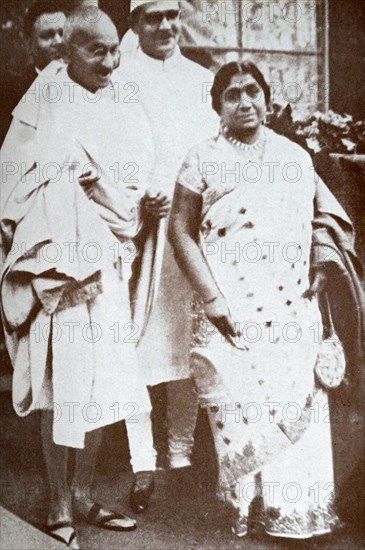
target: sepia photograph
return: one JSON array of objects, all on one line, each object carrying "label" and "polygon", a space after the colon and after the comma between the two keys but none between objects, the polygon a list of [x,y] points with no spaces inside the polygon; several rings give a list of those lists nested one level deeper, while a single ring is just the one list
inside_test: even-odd
[{"label": "sepia photograph", "polygon": [[0,165],[0,262],[0,550],[335,550],[365,550],[365,2],[353,0],[0,0]]}]

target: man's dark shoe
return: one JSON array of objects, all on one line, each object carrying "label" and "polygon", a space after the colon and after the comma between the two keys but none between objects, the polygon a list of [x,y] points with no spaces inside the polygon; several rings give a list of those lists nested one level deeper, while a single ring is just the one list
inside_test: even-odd
[{"label": "man's dark shoe", "polygon": [[130,492],[129,497],[130,506],[134,513],[144,513],[148,508],[150,497],[154,490],[154,472],[150,471],[145,471],[141,472],[137,472],[135,481],[132,487]]}]

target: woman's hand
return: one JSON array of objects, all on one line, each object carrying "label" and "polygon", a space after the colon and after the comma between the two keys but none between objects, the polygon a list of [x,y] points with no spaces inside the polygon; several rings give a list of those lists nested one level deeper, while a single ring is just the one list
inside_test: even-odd
[{"label": "woman's hand", "polygon": [[171,201],[165,193],[164,191],[160,191],[151,188],[147,190],[144,199],[144,205],[147,212],[156,218],[160,219],[168,216],[170,211],[171,205]]},{"label": "woman's hand", "polygon": [[174,200],[169,222],[169,238],[179,266],[190,282],[192,286],[205,301],[204,306],[205,314],[209,320],[230,343],[240,349],[247,349],[246,346],[242,347],[233,342],[239,335],[229,309],[226,299],[219,291],[212,273],[202,253],[199,243],[199,230],[202,217],[202,199],[200,195],[177,183],[175,190]]},{"label": "woman's hand", "polygon": [[237,331],[226,301],[224,297],[220,294],[218,294],[217,298],[212,301],[204,304],[205,313],[210,322],[220,331],[220,333],[228,339],[238,337]]},{"label": "woman's hand", "polygon": [[92,168],[80,176],[78,180],[88,198],[91,199],[93,198],[93,188],[95,184],[99,181],[100,177],[99,171],[96,166]]}]

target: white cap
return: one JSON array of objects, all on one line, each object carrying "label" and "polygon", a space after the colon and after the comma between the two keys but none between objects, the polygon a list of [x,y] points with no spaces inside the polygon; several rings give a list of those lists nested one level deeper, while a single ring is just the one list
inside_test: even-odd
[{"label": "white cap", "polygon": [[79,0],[77,3],[77,7],[81,7],[82,8],[89,5],[98,7],[99,2],[97,1],[99,0]]},{"label": "white cap", "polygon": [[144,5],[155,3],[158,0],[131,0],[131,4],[130,11],[131,13],[136,9]]},{"label": "white cap", "polygon": [[162,0],[131,0],[131,4],[130,11],[131,13],[136,9],[142,6],[151,4],[156,3],[162,3]]}]

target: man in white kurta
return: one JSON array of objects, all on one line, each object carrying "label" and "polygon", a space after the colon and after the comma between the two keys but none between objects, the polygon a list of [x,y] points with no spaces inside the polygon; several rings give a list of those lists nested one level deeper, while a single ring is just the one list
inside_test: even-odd
[{"label": "man in white kurta", "polygon": [[[183,56],[177,44],[181,32],[180,7],[177,1],[134,1],[132,5],[131,26],[139,40],[139,47],[133,50],[133,41],[122,49],[122,58],[118,76],[130,92],[130,97],[142,103],[151,123],[156,153],[156,167],[151,183],[150,201],[145,201],[146,211],[157,219],[167,216],[177,174],[185,156],[192,145],[218,133],[219,123],[210,103],[210,89],[214,76],[211,72]],[[141,366],[146,374],[148,384],[152,386],[167,382],[169,449],[170,468],[189,467],[197,410],[196,400],[189,377],[189,359],[186,343],[191,337],[190,326],[179,324],[179,319],[189,318],[190,290],[177,265],[165,236],[166,219],[162,219],[158,234],[153,275],[152,305],[147,312],[148,322],[141,321],[139,299],[149,281],[144,281],[143,262],[139,287],[140,293],[136,295],[135,318],[138,324],[142,323],[142,337],[137,348]],[[150,244],[147,239],[144,249],[145,257],[150,251]],[[147,278],[151,272],[147,269]]]},{"label": "man in white kurta", "polygon": [[[67,482],[67,447],[77,448],[72,503],[88,522],[122,531],[135,529],[135,521],[111,512],[92,502],[85,489],[92,481],[100,437],[97,429],[123,419],[132,421],[127,424],[134,472],[154,469],[155,459],[150,421],[150,403],[147,389],[139,372],[132,332],[128,285],[134,252],[131,240],[140,229],[140,204],[153,162],[153,145],[148,122],[139,104],[129,105],[110,78],[119,61],[119,43],[116,29],[108,17],[102,13],[97,23],[89,24],[77,13],[65,26],[65,37],[69,59],[68,67],[61,65],[50,82],[42,81],[43,90],[36,120],[30,120],[34,110],[30,107],[28,123],[32,122],[32,137],[26,148],[24,176],[11,188],[7,186],[1,221],[3,247],[7,254],[1,288],[8,349],[14,366],[13,401],[17,413],[23,415],[42,409],[42,438],[52,494],[47,524],[49,533],[76,549],[72,513],[71,492]],[[58,91],[57,101],[49,101],[51,89]]]}]

